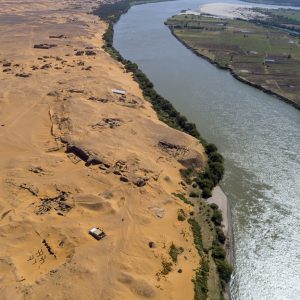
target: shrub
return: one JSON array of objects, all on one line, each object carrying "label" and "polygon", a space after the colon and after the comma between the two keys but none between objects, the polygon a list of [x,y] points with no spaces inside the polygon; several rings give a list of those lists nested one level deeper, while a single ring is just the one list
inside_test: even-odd
[{"label": "shrub", "polygon": [[226,254],[224,249],[222,245],[216,240],[213,241],[212,250],[212,256],[217,259],[224,259]]},{"label": "shrub", "polygon": [[180,169],[180,173],[183,179],[187,184],[191,184],[192,183],[191,178],[192,174],[194,173],[194,169],[190,168],[185,168],[187,169]]},{"label": "shrub", "polygon": [[161,274],[166,275],[170,272],[172,271],[172,263],[164,260],[162,262],[162,267],[163,267],[161,271]]},{"label": "shrub", "polygon": [[205,300],[207,299],[207,295],[208,289],[207,284],[209,273],[209,267],[208,260],[203,256],[202,258],[201,267],[196,273],[194,280],[193,278],[194,286],[194,293],[195,291],[194,299],[197,300]]},{"label": "shrub", "polygon": [[230,280],[231,275],[233,270],[232,266],[226,261],[225,260],[221,260],[217,259],[216,261],[217,269],[219,273],[220,278],[223,282],[228,283]]},{"label": "shrub", "polygon": [[222,155],[220,153],[216,152],[213,152],[209,154],[209,161],[212,162],[216,162],[223,163],[224,160]]},{"label": "shrub", "polygon": [[179,209],[177,218],[179,222],[180,221],[185,221],[186,219],[186,215],[184,211],[182,210],[184,209]]},{"label": "shrub", "polygon": [[217,204],[213,203],[212,204],[211,202],[210,207],[214,210],[219,208]]},{"label": "shrub", "polygon": [[210,190],[214,187],[214,184],[212,180],[208,178],[202,178],[204,179],[199,179],[198,184],[201,189],[205,189],[206,188]]},{"label": "shrub", "polygon": [[181,222],[186,220],[186,219],[183,215],[179,213],[177,217],[178,221],[182,221]]},{"label": "shrub", "polygon": [[181,247],[176,247],[173,242],[170,247],[169,254],[171,258],[174,263],[177,263],[178,257],[182,252],[183,254],[184,249]]},{"label": "shrub", "polygon": [[210,189],[208,188],[204,188],[202,191],[202,198],[207,199],[211,197],[212,195],[212,193]]},{"label": "shrub", "polygon": [[226,237],[222,229],[220,228],[216,228],[217,237],[219,242],[222,244],[224,244],[226,239]]},{"label": "shrub", "polygon": [[193,191],[191,192],[190,192],[189,196],[192,198],[198,198],[199,196],[199,194]]},{"label": "shrub", "polygon": [[217,179],[217,183],[218,182],[223,178],[224,170],[224,165],[222,163],[218,162],[211,162],[213,163],[209,163],[209,167],[210,173],[212,179]]},{"label": "shrub", "polygon": [[201,228],[199,224],[195,219],[191,218],[187,220],[191,226],[194,238],[194,243],[199,254],[200,255],[201,255],[203,246],[202,243],[201,232]]},{"label": "shrub", "polygon": [[223,220],[222,213],[219,209],[214,209],[213,212],[211,219],[211,220],[215,225],[220,226]]},{"label": "shrub", "polygon": [[194,290],[195,294],[194,299],[200,300],[204,299],[203,300],[207,299],[207,294],[208,290],[207,285],[209,273],[209,264],[208,260],[206,256],[203,252],[203,247],[201,233],[201,228],[198,222],[194,219],[191,218],[187,221],[190,223],[194,239],[194,243],[198,252],[198,253],[201,258],[201,264],[200,268],[197,270],[194,280],[193,278],[194,286]]},{"label": "shrub", "polygon": [[205,150],[207,154],[209,154],[213,152],[217,152],[218,150],[216,145],[211,143],[207,145],[206,144]]},{"label": "shrub", "polygon": [[193,206],[194,206],[194,203],[193,203],[187,199],[186,198],[184,195],[177,193],[179,194],[173,193],[171,194],[178,198],[185,203],[190,205]]}]

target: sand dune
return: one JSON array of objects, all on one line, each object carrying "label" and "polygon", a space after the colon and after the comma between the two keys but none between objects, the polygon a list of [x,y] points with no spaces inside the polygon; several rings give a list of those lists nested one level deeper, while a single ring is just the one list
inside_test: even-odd
[{"label": "sand dune", "polygon": [[[96,2],[74,1],[42,1],[27,2],[17,1],[1,2],[0,7],[0,164],[0,289],[1,299],[193,299],[193,284],[191,280],[199,263],[188,223],[176,220],[180,207],[188,213],[190,208],[172,196],[171,192],[182,191],[179,169],[192,162],[203,165],[203,148],[196,140],[161,123],[132,78],[131,74],[125,73],[123,67],[102,50],[102,34],[107,26],[91,14],[86,14]],[[171,243],[184,247],[184,252],[167,277],[160,274],[163,261],[170,260],[168,253]],[[100,226],[108,236],[100,241],[93,239],[87,231],[95,226]],[[174,153],[163,146],[165,142],[179,145],[182,150]],[[126,99],[112,93],[114,88],[126,90]],[[149,248],[149,242],[153,242],[154,248]]]}]

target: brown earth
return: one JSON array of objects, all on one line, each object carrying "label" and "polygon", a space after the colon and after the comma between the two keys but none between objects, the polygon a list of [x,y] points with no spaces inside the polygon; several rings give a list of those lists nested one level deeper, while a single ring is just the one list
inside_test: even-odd
[{"label": "brown earth", "polygon": [[[137,85],[123,67],[102,50],[102,38],[106,25],[88,12],[96,2],[74,1],[59,2],[50,0],[27,2],[17,1],[0,2],[0,173],[0,299],[194,299],[192,278],[199,263],[199,258],[193,245],[193,239],[188,223],[177,221],[178,210],[183,209],[188,213],[191,208],[172,196],[171,192],[183,192],[179,170],[189,162],[197,163],[200,169],[203,164],[203,147],[192,137],[168,127],[159,121],[150,104],[144,100]],[[169,275],[161,275],[163,261],[171,261],[168,251],[171,243],[185,248]],[[87,233],[93,227],[101,227],[107,235],[103,240],[97,241]],[[114,88],[126,90],[126,98],[111,93]],[[170,151],[162,145],[173,145],[185,151]],[[149,242],[154,242],[154,248],[149,248]]]}]

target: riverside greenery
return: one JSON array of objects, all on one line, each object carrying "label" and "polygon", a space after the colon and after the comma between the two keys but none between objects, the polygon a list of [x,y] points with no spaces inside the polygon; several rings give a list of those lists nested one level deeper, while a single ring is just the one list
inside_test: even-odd
[{"label": "riverside greenery", "polygon": [[[127,12],[131,5],[139,4],[154,1],[140,0],[134,1],[128,0],[125,0],[110,4],[103,4],[93,12],[103,20],[108,22],[108,27],[103,37],[105,43],[103,47],[112,57],[123,64],[127,72],[131,72],[135,81],[136,81],[143,92],[144,97],[150,101],[160,120],[164,122],[171,127],[182,131],[198,139],[203,145],[208,158],[207,166],[204,171],[199,173],[195,181],[202,190],[202,198],[209,198],[213,189],[223,177],[224,171],[224,159],[214,144],[209,144],[206,140],[202,138],[194,123],[188,122],[187,118],[179,113],[170,102],[155,91],[153,84],[139,68],[137,64],[123,58],[121,54],[113,46],[113,40],[114,30],[113,25],[117,22],[121,15]],[[195,300],[202,300],[207,299],[208,286],[207,285],[209,274],[209,260],[203,248],[201,232],[201,227],[195,219],[191,218],[187,220],[191,226],[195,245],[201,259],[201,267],[197,270],[194,280]],[[221,259],[217,262],[220,264],[220,269],[217,263],[217,268],[219,272],[227,271],[226,276],[226,280],[222,280],[224,276],[220,273],[220,279],[224,282],[230,280],[231,271],[228,272],[227,264],[230,267],[226,261]],[[164,266],[163,270],[168,273],[172,270],[169,264]],[[175,259],[174,249],[170,249],[170,256]],[[182,195],[184,202],[194,205]],[[189,175],[191,175],[195,172],[191,171]]]},{"label": "riverside greenery", "polygon": [[104,4],[93,12],[108,23],[108,27],[103,37],[105,44],[103,47],[112,57],[123,64],[127,72],[131,72],[135,81],[138,83],[143,93],[144,97],[150,101],[160,120],[164,122],[171,127],[182,131],[196,138],[202,143],[205,148],[206,153],[208,157],[208,162],[204,172],[199,173],[195,181],[202,191],[202,197],[206,199],[212,196],[211,191],[219,182],[223,178],[224,170],[224,160],[222,156],[218,151],[217,147],[213,144],[209,144],[206,140],[202,138],[194,123],[189,122],[186,117],[179,113],[170,102],[155,91],[153,84],[139,68],[137,64],[123,58],[121,54],[113,46],[113,40],[114,30],[113,25],[117,22],[121,15],[127,12],[131,5],[142,3],[145,3],[145,0],[129,1],[131,0],[125,0],[111,4]]},{"label": "riverside greenery", "polygon": [[190,218],[188,221],[191,226],[192,232],[193,232],[194,242],[196,248],[198,253],[201,258],[201,268],[199,268],[196,272],[194,280],[193,278],[194,286],[194,290],[195,294],[194,299],[197,300],[206,300],[207,298],[208,288],[207,284],[209,275],[209,260],[207,256],[204,251],[203,246],[201,232],[201,228],[198,222],[194,219]]}]

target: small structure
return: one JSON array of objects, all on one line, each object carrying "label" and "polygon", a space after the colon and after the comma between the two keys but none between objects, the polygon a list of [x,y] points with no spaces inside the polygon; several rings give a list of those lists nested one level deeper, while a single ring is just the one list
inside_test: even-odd
[{"label": "small structure", "polygon": [[96,227],[92,228],[90,231],[89,229],[89,234],[93,236],[95,239],[99,240],[103,239],[106,235],[100,228]]},{"label": "small structure", "polygon": [[113,89],[112,92],[119,95],[126,95],[126,92],[123,90]]}]

